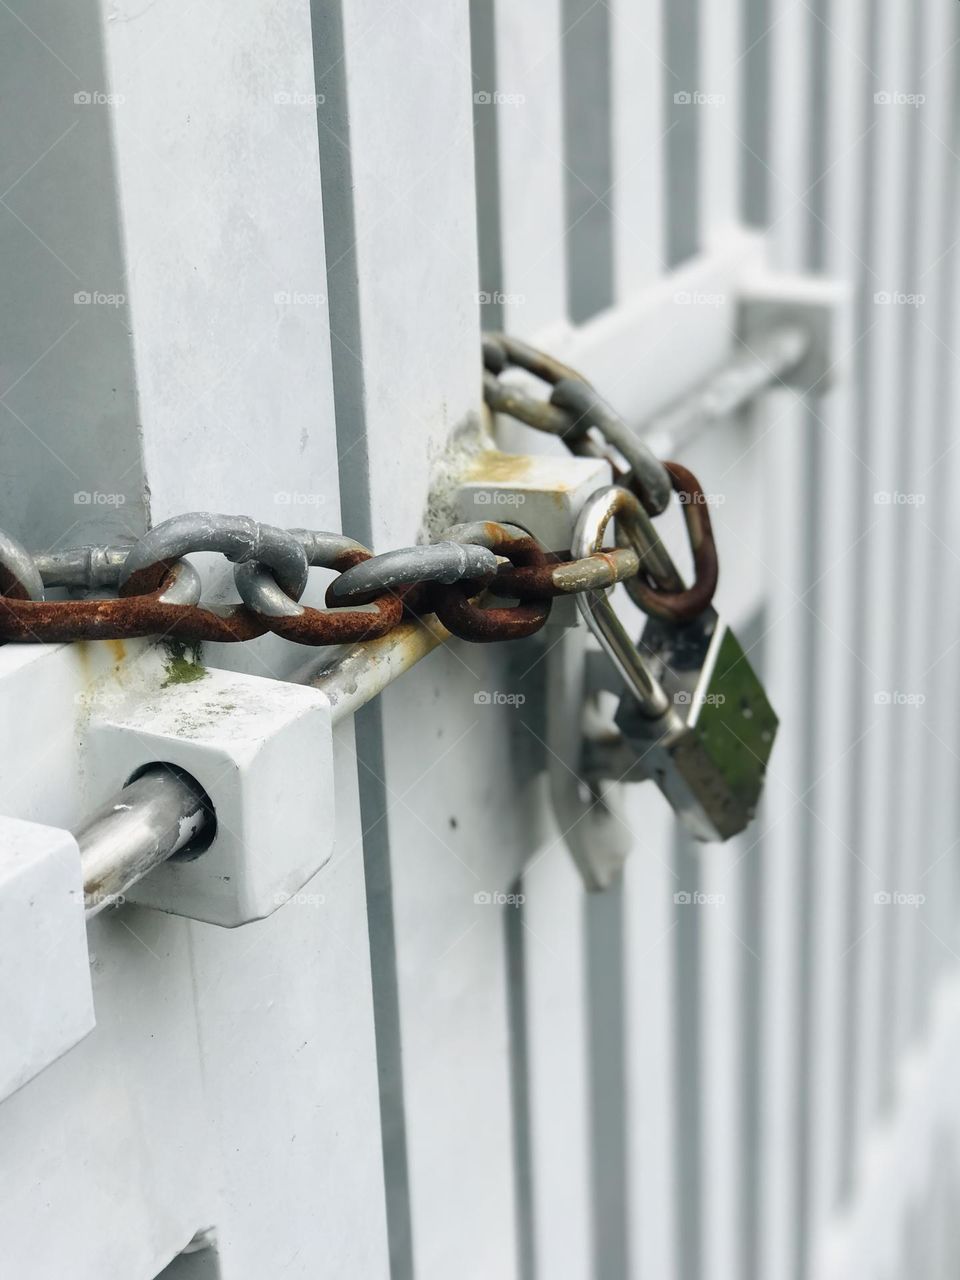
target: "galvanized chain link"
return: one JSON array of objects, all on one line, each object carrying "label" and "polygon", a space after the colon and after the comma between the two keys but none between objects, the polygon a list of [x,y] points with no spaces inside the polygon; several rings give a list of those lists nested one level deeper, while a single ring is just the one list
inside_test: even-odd
[{"label": "galvanized chain link", "polygon": [[[514,417],[539,430],[560,436],[575,454],[608,457],[624,484],[635,492],[650,515],[662,514],[670,501],[672,487],[668,470],[582,375],[551,357],[508,335],[489,333],[483,339],[485,401],[491,409]],[[549,401],[538,399],[500,378],[510,365],[534,375],[552,387]],[[613,447],[628,465],[625,473],[603,448],[603,444]],[[600,443],[590,435],[591,428],[599,433]]]},{"label": "galvanized chain link", "polygon": [[[701,492],[695,478],[675,464],[659,462],[582,377],[549,356],[501,334],[484,337],[485,397],[491,408],[562,437],[574,453],[607,456],[604,446],[614,447],[614,475],[638,498],[650,549],[639,555],[626,530],[618,530],[618,547],[572,560],[569,551],[547,551],[522,527],[491,522],[453,526],[440,542],[377,555],[345,535],[304,529],[283,529],[244,517],[194,511],[164,521],[130,546],[105,545],[32,553],[0,530],[0,641],[40,642],[165,636],[189,642],[249,640],[271,632],[305,645],[331,645],[371,639],[387,634],[405,617],[433,613],[454,635],[477,642],[532,635],[545,624],[554,598],[626,583],[634,600],[647,612],[681,621],[695,616],[708,605],[716,584],[716,555],[705,503],[690,500],[683,506],[696,568],[695,586],[685,591],[648,518],[664,510],[674,489],[688,498]],[[203,605],[200,575],[184,556],[200,552],[217,552],[233,563],[239,604]],[[538,400],[500,380],[500,375],[510,364],[529,371],[552,385],[551,401]],[[326,593],[326,610],[300,604],[311,566],[338,573]],[[47,588],[91,592],[116,591],[116,596],[45,600]],[[482,605],[475,598],[484,592],[519,602],[511,606]]]}]

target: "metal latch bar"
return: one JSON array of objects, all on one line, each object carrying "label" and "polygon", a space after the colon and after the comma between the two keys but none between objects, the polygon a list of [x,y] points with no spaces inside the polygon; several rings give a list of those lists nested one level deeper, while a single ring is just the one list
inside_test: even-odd
[{"label": "metal latch bar", "polygon": [[769,334],[754,338],[718,372],[649,420],[642,424],[639,434],[648,440],[655,452],[673,455],[709,427],[748,406],[758,395],[774,387],[802,362],[811,347],[811,336],[805,328],[798,324],[780,326]]}]

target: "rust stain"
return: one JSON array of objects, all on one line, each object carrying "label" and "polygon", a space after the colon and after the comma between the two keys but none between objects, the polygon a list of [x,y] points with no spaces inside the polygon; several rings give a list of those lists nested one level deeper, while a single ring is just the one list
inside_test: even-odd
[{"label": "rust stain", "polygon": [[527,455],[512,455],[494,451],[486,451],[476,454],[464,476],[465,480],[495,483],[508,483],[528,480],[535,473],[537,460]]}]

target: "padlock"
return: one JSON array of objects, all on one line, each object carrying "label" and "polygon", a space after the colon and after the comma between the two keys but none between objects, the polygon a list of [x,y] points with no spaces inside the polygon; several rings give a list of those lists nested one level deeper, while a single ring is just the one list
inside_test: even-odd
[{"label": "padlock", "polygon": [[[629,774],[654,780],[686,828],[699,840],[723,841],[745,829],[755,814],[778,724],[763,687],[731,629],[720,620],[711,605],[683,623],[659,617],[649,617],[638,645],[633,644],[604,592],[595,591],[577,597],[581,611],[627,685],[614,719],[636,760]],[[607,524],[616,515],[619,538],[635,548],[646,574],[672,592],[681,581],[649,518],[634,495],[619,486],[599,490],[582,510],[575,533],[573,555],[582,557],[600,550]]]}]

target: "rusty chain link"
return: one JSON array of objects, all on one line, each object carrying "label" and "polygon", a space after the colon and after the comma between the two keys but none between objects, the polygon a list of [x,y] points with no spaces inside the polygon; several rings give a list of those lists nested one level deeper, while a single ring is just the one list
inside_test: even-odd
[{"label": "rusty chain link", "polygon": [[[662,566],[670,563],[655,533],[649,539],[654,550],[643,558],[618,531],[618,547],[573,560],[568,551],[546,551],[528,531],[513,524],[483,522],[454,526],[439,542],[378,555],[344,535],[301,529],[286,530],[244,517],[201,512],[184,514],[162,522],[130,546],[86,546],[33,554],[0,529],[0,641],[43,642],[164,636],[187,642],[240,642],[272,632],[303,645],[332,645],[380,638],[405,618],[433,612],[452,634],[477,643],[531,636],[547,622],[553,598],[625,583],[633,600],[648,614],[681,622],[694,618],[710,604],[717,582],[717,558],[708,512],[698,481],[680,464],[660,462],[580,375],[549,356],[503,334],[484,337],[485,399],[490,408],[562,438],[574,453],[607,458],[618,482],[635,493],[648,517],[663,512],[674,490],[681,500],[695,567],[695,583],[688,589]],[[184,556],[213,551],[231,560],[240,603],[203,605],[200,575]],[[300,604],[311,566],[338,573],[326,593],[326,610]],[[510,365],[544,379],[553,389],[549,400],[539,400],[500,378]],[[116,591],[116,596],[45,600],[47,588],[89,592]],[[477,602],[482,593],[518,602],[507,607]]]}]

